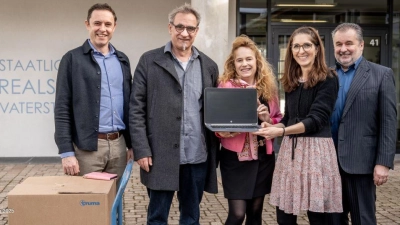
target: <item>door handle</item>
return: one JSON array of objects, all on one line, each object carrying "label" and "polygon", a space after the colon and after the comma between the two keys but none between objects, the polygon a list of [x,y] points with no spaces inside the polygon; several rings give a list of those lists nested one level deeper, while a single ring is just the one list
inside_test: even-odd
[{"label": "door handle", "polygon": [[386,46],[388,43],[388,39],[387,38],[388,34],[386,32],[385,36],[385,40]]},{"label": "door handle", "polygon": [[272,32],[272,45],[274,45],[274,39],[275,35],[274,37],[274,32]]}]

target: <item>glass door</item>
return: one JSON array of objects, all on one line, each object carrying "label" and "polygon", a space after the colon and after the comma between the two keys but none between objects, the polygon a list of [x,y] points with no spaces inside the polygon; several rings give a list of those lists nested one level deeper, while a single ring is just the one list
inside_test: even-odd
[{"label": "glass door", "polygon": [[[290,36],[294,30],[300,26],[281,27],[283,26],[276,27],[272,26],[272,51],[269,51],[268,58],[274,66],[276,75],[278,80],[280,104],[281,111],[284,112],[284,92],[279,80],[283,75],[284,69],[284,63],[286,51]],[[364,29],[364,49],[363,56],[368,60],[372,62],[386,66],[388,65],[387,44],[387,29],[383,28],[382,29],[374,27],[376,28],[368,28]],[[325,50],[326,61],[329,67],[335,66],[335,61],[332,36],[331,33],[334,27],[314,27],[317,29],[324,44]]]},{"label": "glass door", "polygon": [[380,30],[376,30],[376,27],[375,30],[364,30],[364,49],[363,56],[368,60],[375,63],[380,64],[384,66],[388,66],[389,65],[388,58],[388,50],[387,35],[388,33],[386,29]]}]

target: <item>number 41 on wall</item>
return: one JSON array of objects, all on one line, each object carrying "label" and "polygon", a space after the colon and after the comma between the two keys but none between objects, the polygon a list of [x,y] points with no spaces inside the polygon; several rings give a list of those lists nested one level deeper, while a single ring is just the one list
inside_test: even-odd
[{"label": "number 41 on wall", "polygon": [[372,46],[379,46],[379,39],[371,39],[372,40],[368,43]]}]

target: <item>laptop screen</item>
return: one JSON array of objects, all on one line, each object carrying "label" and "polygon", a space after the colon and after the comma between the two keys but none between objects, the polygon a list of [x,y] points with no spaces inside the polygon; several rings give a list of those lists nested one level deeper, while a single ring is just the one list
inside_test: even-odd
[{"label": "laptop screen", "polygon": [[204,107],[205,113],[205,123],[210,124],[239,124],[243,123],[250,124],[250,123],[257,124],[258,121],[257,116],[257,93],[256,89],[250,88],[206,88],[205,91]]}]

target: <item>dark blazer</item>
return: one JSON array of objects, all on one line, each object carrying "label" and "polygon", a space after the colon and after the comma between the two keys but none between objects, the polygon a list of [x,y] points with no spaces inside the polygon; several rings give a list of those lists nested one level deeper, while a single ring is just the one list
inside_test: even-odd
[{"label": "dark blazer", "polygon": [[393,164],[396,148],[396,126],[397,122],[396,113],[396,92],[393,71],[389,68],[362,59],[356,72],[348,92],[346,101],[339,126],[338,135],[338,158],[341,168],[346,172],[350,174],[372,174],[374,169],[375,165],[383,165],[393,169]]},{"label": "dark blazer", "polygon": [[[130,109],[130,120],[131,136],[135,160],[150,156],[152,157],[153,163],[150,172],[140,171],[141,177],[141,182],[147,187],[154,190],[168,190],[175,191],[179,190],[180,144],[181,117],[183,105],[183,93],[174,64],[172,56],[169,52],[164,53],[164,47],[163,47],[144,53],[141,57],[134,73]],[[217,193],[217,184],[216,173],[217,159],[216,157],[219,145],[217,137],[211,132],[204,127],[202,122],[204,131],[206,144],[208,152],[208,170],[205,190],[212,193]],[[217,87],[218,68],[215,62],[213,61],[203,53],[199,51],[199,57],[201,64],[203,90],[207,87]]]},{"label": "dark blazer", "polygon": [[[55,122],[55,141],[59,149],[59,153],[74,152],[73,142],[79,149],[91,151],[97,151],[99,120],[100,107],[101,77],[101,70],[93,56],[93,51],[87,40],[83,45],[66,53],[62,58],[59,67],[57,77],[54,114]],[[131,143],[129,133],[128,117],[129,113],[129,101],[132,79],[129,61],[128,57],[123,53],[115,49],[116,54],[121,65],[123,76],[124,114],[123,120],[127,128],[123,132],[127,147],[131,149]]]}]

